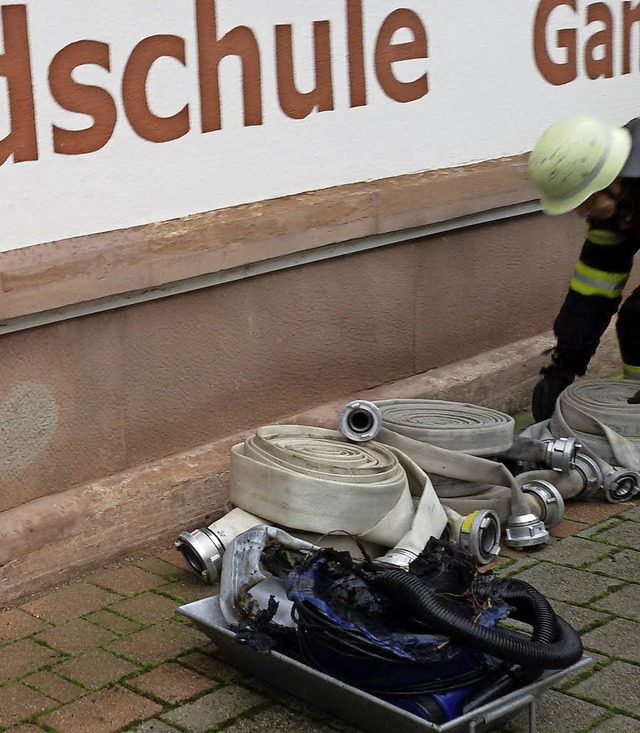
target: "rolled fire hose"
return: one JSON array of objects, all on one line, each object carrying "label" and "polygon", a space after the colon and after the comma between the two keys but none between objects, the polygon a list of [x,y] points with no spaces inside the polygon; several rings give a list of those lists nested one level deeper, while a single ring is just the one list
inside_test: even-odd
[{"label": "rolled fire hose", "polygon": [[616,379],[595,379],[591,380],[579,380],[565,389],[558,399],[552,418],[523,430],[523,435],[541,440],[561,435],[574,437],[582,445],[577,460],[577,467],[597,485],[591,493],[596,494],[598,488],[610,502],[628,501],[638,495],[640,488],[640,406],[626,401],[638,391],[637,381]]},{"label": "rolled fire hose", "polygon": [[[236,508],[210,526],[181,534],[175,543],[196,573],[209,582],[217,581],[225,551],[237,535],[258,525],[275,525],[296,533],[298,537],[340,548],[342,538],[335,533],[353,535],[368,551],[372,548],[391,548],[379,561],[405,566],[421,552],[430,537],[441,537],[449,521],[428,476],[409,458],[393,448],[372,442],[366,446],[354,445],[336,431],[304,426],[264,426],[244,442],[232,447],[231,464],[230,499]],[[475,537],[471,529],[481,524],[490,528],[491,517],[475,516],[459,527],[454,539]],[[497,553],[498,543],[487,550],[486,543],[478,548],[478,561],[488,563]],[[317,537],[322,534],[330,535],[325,542]]]},{"label": "rolled fire hose", "polygon": [[321,428],[291,425],[263,426],[246,440],[232,448],[231,463],[230,498],[234,504],[273,523],[293,529],[329,533],[341,530],[371,542],[393,548],[394,555],[417,556],[431,536],[440,537],[447,523],[447,517],[429,478],[414,461],[392,447],[373,442],[366,445],[357,445],[346,441],[340,432]]},{"label": "rolled fire hose", "polygon": [[[475,510],[494,510],[502,520],[508,522],[505,534],[507,543],[515,547],[535,546],[549,541],[549,532],[542,519],[539,507],[541,496],[524,489],[503,463],[488,458],[510,451],[514,441],[514,419],[507,414],[482,406],[439,400],[409,400],[354,401],[347,404],[340,414],[339,423],[342,432],[347,438],[361,442],[375,437],[377,441],[396,448],[412,458],[423,470],[433,477],[437,493],[444,504],[462,515]],[[545,487],[546,494],[551,493],[562,518],[564,508],[562,498],[552,485]],[[550,513],[550,527],[559,520],[556,513]],[[436,481],[436,475],[446,480]]]}]

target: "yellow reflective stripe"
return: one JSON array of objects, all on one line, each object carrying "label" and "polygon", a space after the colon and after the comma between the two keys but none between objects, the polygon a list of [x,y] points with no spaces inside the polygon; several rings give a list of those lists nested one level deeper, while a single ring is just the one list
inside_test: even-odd
[{"label": "yellow reflective stripe", "polygon": [[618,273],[605,271],[594,268],[587,265],[581,261],[578,261],[576,268],[576,274],[592,280],[615,285],[625,281],[629,278],[629,273]]},{"label": "yellow reflective stripe", "polygon": [[625,236],[620,233],[607,230],[597,229],[589,229],[586,237],[588,241],[594,244],[607,246],[619,244],[625,240]]},{"label": "yellow reflective stripe", "polygon": [[576,270],[570,284],[570,288],[575,291],[587,295],[599,295],[611,298],[616,298],[620,296],[629,277],[629,273],[613,273],[600,270],[591,267],[579,261],[576,267]]},{"label": "yellow reflective stripe", "polygon": [[634,366],[626,364],[623,364],[623,374],[624,378],[633,380],[640,381],[640,366]]}]

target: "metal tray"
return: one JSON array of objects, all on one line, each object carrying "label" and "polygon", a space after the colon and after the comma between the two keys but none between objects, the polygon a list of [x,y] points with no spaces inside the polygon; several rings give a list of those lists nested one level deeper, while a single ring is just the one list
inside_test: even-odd
[{"label": "metal tray", "polygon": [[279,653],[263,654],[235,642],[235,634],[228,629],[220,608],[218,596],[213,596],[179,607],[178,612],[190,619],[194,625],[209,637],[232,664],[247,673],[260,678],[313,705],[370,733],[377,733],[381,730],[391,730],[395,733],[424,733],[429,730],[444,733],[473,733],[494,728],[497,724],[504,723],[518,711],[528,709],[529,733],[536,733],[536,699],[543,691],[569,675],[591,663],[591,658],[585,656],[578,662],[565,670],[548,672],[535,682],[444,724],[438,725],[421,719],[373,696]]}]

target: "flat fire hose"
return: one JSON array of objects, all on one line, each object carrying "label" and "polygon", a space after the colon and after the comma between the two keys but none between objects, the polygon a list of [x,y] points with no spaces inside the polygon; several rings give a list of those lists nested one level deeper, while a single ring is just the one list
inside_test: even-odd
[{"label": "flat fire hose", "polygon": [[[436,400],[379,400],[373,403],[380,411],[382,422],[375,438],[378,442],[396,448],[407,455],[434,479],[437,494],[444,503],[455,511],[463,514],[489,507],[504,521],[512,513],[528,513],[528,505],[522,495],[519,483],[505,465],[483,456],[494,456],[507,451],[512,446],[514,435],[514,419],[507,414],[477,405]],[[454,480],[437,481],[436,476]]]},{"label": "flat fire hose", "polygon": [[[372,442],[362,445],[349,443],[340,432],[326,429],[292,425],[274,425],[260,428],[244,442],[233,446],[231,456],[230,499],[232,503],[273,523],[294,529],[325,533],[343,530],[373,543],[420,552],[427,537],[440,537],[447,524],[447,517],[428,476],[408,457],[391,447]],[[412,540],[412,531],[416,537],[416,548],[406,547]]]},{"label": "flat fire hose", "polygon": [[555,410],[550,420],[538,423],[522,433],[541,440],[547,437],[568,436],[576,437],[582,445],[584,451],[605,467],[619,466],[640,472],[640,405],[626,403],[638,390],[638,381],[617,379],[578,380],[565,389],[558,399]]}]

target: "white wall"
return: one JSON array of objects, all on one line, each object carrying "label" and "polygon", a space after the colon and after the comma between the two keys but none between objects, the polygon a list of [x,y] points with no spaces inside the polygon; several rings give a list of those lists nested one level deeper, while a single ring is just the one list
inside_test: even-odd
[{"label": "white wall", "polygon": [[[558,3],[546,26],[553,61],[562,62],[564,53],[556,44],[557,30],[577,27],[578,73],[576,80],[560,85],[550,84],[537,69],[532,48],[537,0],[365,0],[364,5],[364,53],[368,104],[352,108],[349,97],[345,0],[305,2],[298,0],[216,0],[219,37],[240,24],[252,29],[260,49],[263,119],[260,125],[244,126],[238,57],[223,59],[220,70],[223,129],[202,133],[195,0],[27,0],[26,5],[38,146],[37,160],[15,162],[11,156],[0,167],[3,215],[0,219],[0,251],[85,234],[111,230],[324,187],[464,164],[528,151],[547,124],[567,114],[586,110],[620,125],[638,113],[638,48],[633,43],[631,73],[622,74],[621,2],[611,2],[614,72],[611,78],[588,79],[582,58],[587,40],[607,25],[586,22],[589,2]],[[93,125],[92,117],[63,110],[54,100],[48,80],[48,67],[59,49],[84,38],[110,44],[110,72],[93,64],[80,66],[72,74],[77,82],[106,88],[116,102],[117,123],[108,143],[93,153],[66,155],[53,151],[52,125],[73,130]],[[173,34],[185,40],[185,65],[174,58],[161,58],[153,65],[147,85],[150,108],[159,116],[173,115],[188,103],[190,131],[178,139],[155,144],[139,137],[128,122],[121,95],[122,75],[131,52],[142,39],[155,34]],[[302,119],[292,119],[281,110],[276,89],[274,50],[274,25],[293,25],[296,82],[302,90],[313,87],[312,22],[329,20],[332,54],[333,110],[314,112]],[[398,102],[382,92],[372,60],[377,36],[383,20],[399,7],[416,13],[427,33],[428,57],[393,63],[392,70],[401,82],[427,76],[429,92],[412,102]],[[10,133],[7,85],[0,77],[0,139]],[[412,32],[399,29],[393,42],[413,41]]]}]

